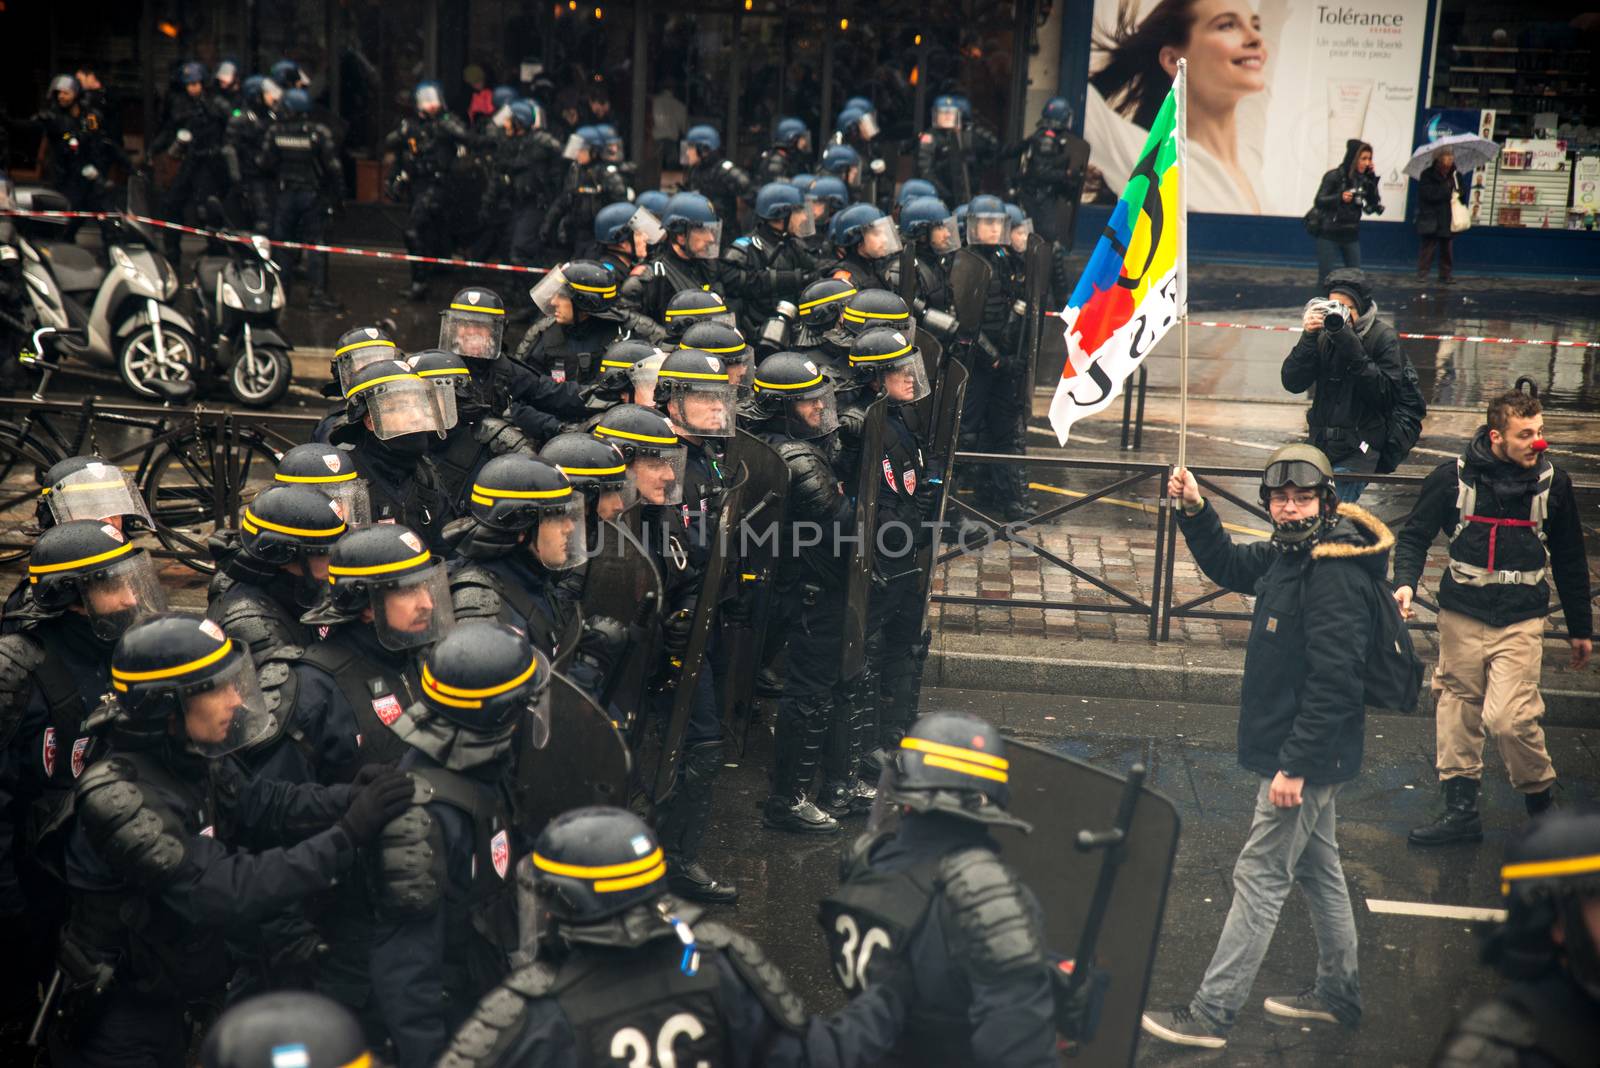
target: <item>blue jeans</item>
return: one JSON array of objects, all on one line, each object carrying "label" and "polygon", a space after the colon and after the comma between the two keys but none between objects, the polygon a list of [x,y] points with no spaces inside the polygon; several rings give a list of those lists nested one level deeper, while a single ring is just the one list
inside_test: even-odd
[{"label": "blue jeans", "polygon": [[[1368,483],[1364,481],[1360,481],[1345,479],[1335,479],[1335,489],[1338,500],[1342,503],[1356,503],[1359,499]],[[1354,470],[1347,466],[1335,465],[1333,469],[1335,473],[1350,473]]]},{"label": "blue jeans", "polygon": [[1198,1017],[1220,1032],[1231,1028],[1244,1005],[1275,930],[1282,907],[1293,884],[1298,881],[1307,898],[1319,951],[1314,993],[1343,1022],[1354,1027],[1361,1015],[1357,953],[1357,932],[1337,846],[1335,800],[1342,784],[1303,787],[1301,806],[1277,809],[1269,798],[1270,779],[1262,777],[1249,836],[1234,868],[1234,897],[1217,948],[1190,1007]]},{"label": "blue jeans", "polygon": [[1319,236],[1316,240],[1319,276],[1319,288],[1330,272],[1340,266],[1340,259],[1344,267],[1357,268],[1361,267],[1359,240],[1340,241]]}]

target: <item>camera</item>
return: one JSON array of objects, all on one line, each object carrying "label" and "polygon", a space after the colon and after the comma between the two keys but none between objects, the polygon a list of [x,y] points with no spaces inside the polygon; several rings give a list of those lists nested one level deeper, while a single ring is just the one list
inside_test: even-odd
[{"label": "camera", "polygon": [[1340,332],[1346,324],[1348,309],[1342,302],[1332,299],[1319,299],[1308,302],[1308,310],[1322,312],[1324,316],[1322,325],[1324,329],[1330,332]]}]

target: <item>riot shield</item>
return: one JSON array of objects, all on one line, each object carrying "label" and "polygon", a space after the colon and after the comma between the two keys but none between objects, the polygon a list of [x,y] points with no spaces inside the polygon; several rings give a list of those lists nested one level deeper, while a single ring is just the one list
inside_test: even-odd
[{"label": "riot shield", "polygon": [[967,204],[973,196],[969,158],[970,147],[968,131],[963,127],[955,131],[955,141],[956,167],[954,173],[956,191],[959,204]]},{"label": "riot shield", "polygon": [[878,497],[886,463],[883,448],[884,425],[888,406],[887,398],[880,398],[867,408],[863,421],[859,470],[855,485],[847,488],[853,492],[855,499],[855,542],[847,569],[847,594],[843,641],[841,645],[841,680],[854,679],[865,667],[868,601],[872,586]]},{"label": "riot shield", "polygon": [[1074,243],[1074,231],[1091,149],[1088,142],[1079,137],[1069,135],[1066,139],[1066,165],[1069,181],[1067,191],[1056,199],[1053,214],[1054,233],[1051,238],[1066,253],[1070,253]]},{"label": "riot shield", "polygon": [[960,333],[963,340],[970,340],[976,336],[981,328],[985,303],[993,272],[991,264],[980,254],[964,247],[953,254],[949,271],[949,284],[955,312],[960,325]]},{"label": "riot shield", "polygon": [[[917,557],[921,618],[925,620],[931,593],[931,581],[939,548],[959,437],[962,410],[969,374],[964,365],[953,361],[945,368],[939,391],[934,396],[935,407],[932,411],[927,462],[927,476],[929,480],[938,479],[940,488],[939,502],[931,519],[935,524],[930,543],[918,550]],[[920,691],[920,670],[917,685]]]},{"label": "riot shield", "polygon": [[[1025,274],[1025,310],[1020,353],[1023,365],[1018,381],[1018,407],[1024,426],[1032,410],[1031,399],[1038,359],[1046,322],[1045,313],[1051,286],[1052,252],[1050,243],[1036,233],[1030,234],[1024,256]],[[1018,429],[1018,440],[1026,442],[1026,429]]]},{"label": "riot shield", "polygon": [[671,711],[653,775],[643,783],[654,805],[659,806],[668,800],[676,787],[676,771],[700,673],[710,670],[707,654],[722,592],[726,587],[727,566],[737,539],[737,527],[741,517],[745,474],[739,471],[723,491],[700,590],[685,651],[675,662],[669,686],[672,690]]},{"label": "riot shield", "polygon": [[[1033,825],[1031,835],[1009,828],[996,828],[1005,860],[1038,897],[1045,917],[1046,947],[1057,957],[1072,958],[1080,944],[1097,895],[1102,911],[1094,946],[1095,966],[1110,976],[1095,1035],[1082,1044],[1076,1058],[1083,1064],[1132,1065],[1176,852],[1180,821],[1174,804],[1164,796],[1141,786],[1135,796],[1126,838],[1106,834],[1117,823],[1125,787],[1124,777],[1055,752],[1007,739],[1006,751],[1011,797],[1009,812]],[[1115,882],[1096,894],[1104,864],[1115,865]],[[1085,850],[1079,840],[1086,831],[1096,845],[1115,843],[1110,849]]]},{"label": "riot shield", "polygon": [[633,533],[618,522],[600,521],[594,553],[587,562],[581,612],[586,619],[595,615],[607,616],[629,626],[629,643],[607,677],[604,704],[620,711],[625,732],[643,711],[642,704],[649,675],[655,662],[661,608],[663,601],[661,576],[646,550]]},{"label": "riot shield", "polygon": [[915,340],[917,346],[923,357],[924,369],[930,388],[929,396],[914,404],[921,419],[921,425],[927,427],[931,426],[938,403],[937,399],[944,355],[942,343],[934,336],[925,330],[918,328]]},{"label": "riot shield", "polygon": [[732,595],[741,601],[744,611],[724,621],[721,636],[727,667],[719,699],[729,733],[742,755],[757,711],[754,699],[755,676],[765,661],[764,650],[773,598],[778,534],[789,484],[789,467],[769,444],[743,430],[738,430],[728,450],[726,464],[730,470],[745,472],[741,521],[730,551],[734,554]]},{"label": "riot shield", "polygon": [[610,719],[583,690],[559,673],[552,675],[550,686],[550,735],[544,748],[533,748],[525,731],[519,738],[517,754],[517,820],[529,836],[535,835],[551,819],[569,809],[589,805],[625,806],[631,759],[626,743]]},{"label": "riot shield", "polygon": [[916,249],[917,245],[916,241],[907,239],[898,256],[899,283],[898,294],[910,307],[916,299],[919,282]]},{"label": "riot shield", "polygon": [[583,615],[574,608],[560,627],[560,632],[556,639],[552,665],[555,670],[562,671],[572,661],[583,634]]}]

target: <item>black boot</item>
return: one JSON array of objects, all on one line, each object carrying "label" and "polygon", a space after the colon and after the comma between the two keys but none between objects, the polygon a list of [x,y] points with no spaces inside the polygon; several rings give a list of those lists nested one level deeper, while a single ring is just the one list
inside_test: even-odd
[{"label": "black boot", "polygon": [[861,754],[866,726],[872,717],[871,696],[877,688],[869,673],[863,673],[861,677],[837,691],[824,754],[824,785],[817,798],[818,807],[836,819],[867,812],[876,796],[876,788],[861,781]]},{"label": "black boot", "polygon": [[680,897],[701,903],[730,905],[738,902],[739,892],[735,885],[721,881],[712,876],[699,861],[698,856],[712,809],[714,783],[722,765],[723,747],[721,740],[691,745],[684,755],[682,777],[676,797],[671,800],[672,815],[663,825],[673,833],[670,839],[663,833],[663,847],[667,854],[669,890]]},{"label": "black boot", "polygon": [[1410,830],[1409,840],[1412,844],[1426,846],[1441,845],[1462,842],[1476,842],[1482,839],[1481,819],[1477,809],[1477,798],[1480,784],[1478,780],[1462,777],[1454,777],[1443,781],[1442,789],[1445,805],[1443,813],[1430,823]]},{"label": "black boot", "polygon": [[1542,791],[1535,793],[1524,794],[1524,801],[1527,814],[1530,818],[1536,817],[1555,806],[1556,801],[1555,794],[1558,785],[1553,782]]},{"label": "black boot", "polygon": [[805,794],[815,776],[827,728],[826,712],[827,701],[803,704],[786,700],[781,704],[775,728],[775,759],[773,791],[763,806],[763,825],[772,829],[801,834],[835,834],[841,829],[837,821],[817,807]]},{"label": "black boot", "polygon": [[754,695],[758,697],[776,698],[782,696],[784,683],[782,676],[769,667],[764,667],[757,672],[754,685]]}]

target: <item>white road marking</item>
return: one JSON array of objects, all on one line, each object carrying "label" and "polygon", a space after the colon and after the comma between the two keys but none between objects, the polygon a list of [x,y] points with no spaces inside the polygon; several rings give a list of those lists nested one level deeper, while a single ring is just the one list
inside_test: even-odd
[{"label": "white road marking", "polygon": [[1446,905],[1421,902],[1394,901],[1368,898],[1366,903],[1370,911],[1375,913],[1467,921],[1503,921],[1507,916],[1506,910]]}]

